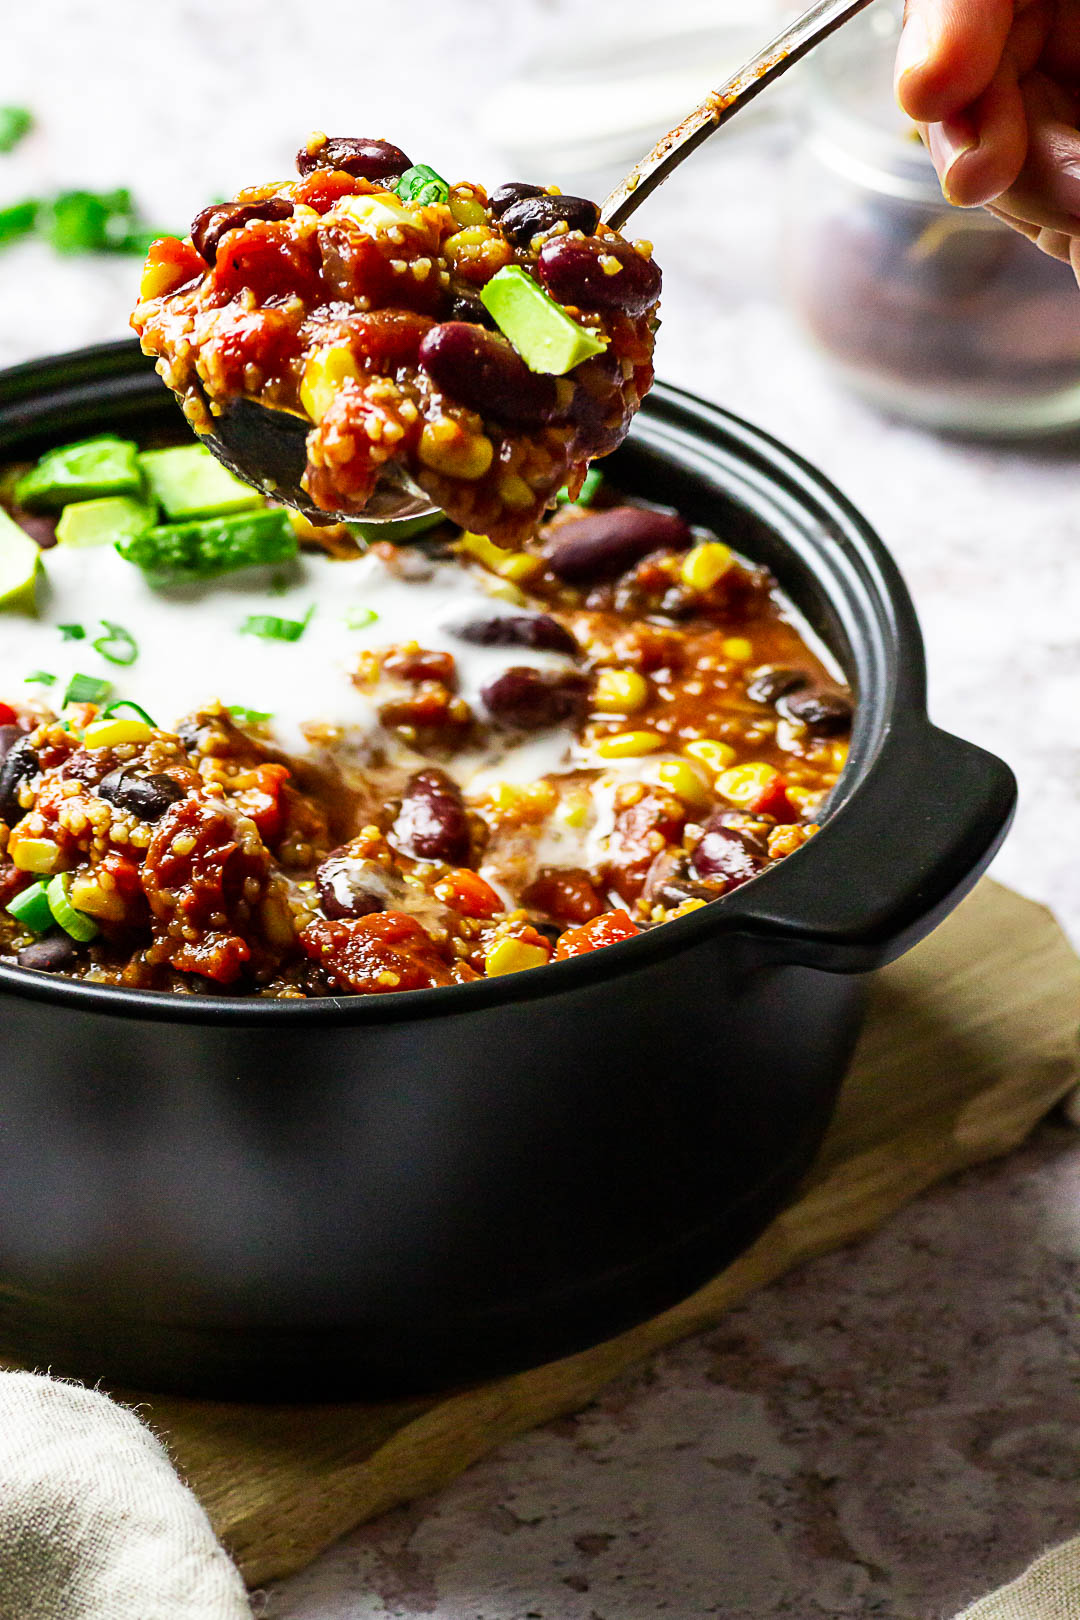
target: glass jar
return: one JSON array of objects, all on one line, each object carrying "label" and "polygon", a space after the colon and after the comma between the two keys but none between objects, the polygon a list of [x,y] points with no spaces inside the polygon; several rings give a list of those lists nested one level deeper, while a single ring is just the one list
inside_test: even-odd
[{"label": "glass jar", "polygon": [[1080,293],[1070,267],[1051,259],[983,210],[956,210],[945,202],[927,152],[892,98],[892,68],[899,28],[898,13],[874,6],[814,53],[804,70],[807,120],[792,159],[785,234],[785,277],[790,300],[808,333],[842,380],[877,406],[935,428],[989,436],[1036,436],[1080,426]]}]

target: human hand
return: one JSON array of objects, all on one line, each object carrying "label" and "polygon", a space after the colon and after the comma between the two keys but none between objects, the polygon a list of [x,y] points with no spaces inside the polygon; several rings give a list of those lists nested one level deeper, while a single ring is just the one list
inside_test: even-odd
[{"label": "human hand", "polygon": [[1080,0],[907,0],[905,24],[897,55],[896,90],[901,107],[920,127],[949,201],[964,207],[983,206],[1053,256],[1071,264],[1080,279]]}]

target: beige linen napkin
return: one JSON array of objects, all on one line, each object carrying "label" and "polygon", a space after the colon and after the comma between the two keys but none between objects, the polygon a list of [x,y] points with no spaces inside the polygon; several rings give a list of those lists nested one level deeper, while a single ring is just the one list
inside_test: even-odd
[{"label": "beige linen napkin", "polygon": [[241,1577],[215,1538],[200,1504],[175,1474],[163,1446],[133,1414],[93,1390],[27,1373],[0,1373],[0,1620],[252,1620]]},{"label": "beige linen napkin", "polygon": [[1080,1536],[1045,1553],[1015,1580],[966,1609],[956,1620],[1080,1620]]}]

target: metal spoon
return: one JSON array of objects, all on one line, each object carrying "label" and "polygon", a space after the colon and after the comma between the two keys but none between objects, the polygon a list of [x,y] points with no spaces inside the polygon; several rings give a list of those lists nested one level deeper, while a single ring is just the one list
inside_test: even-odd
[{"label": "metal spoon", "polygon": [[[279,500],[322,522],[360,520],[366,523],[386,523],[435,513],[438,509],[399,467],[385,470],[363,513],[330,513],[315,507],[300,484],[306,465],[305,442],[310,426],[303,418],[240,398],[215,417],[218,433],[203,440],[221,461],[246,481]],[[872,0],[818,0],[657,143],[603,202],[601,221],[619,230],[638,207],[697,147],[824,39],[869,5]]]}]

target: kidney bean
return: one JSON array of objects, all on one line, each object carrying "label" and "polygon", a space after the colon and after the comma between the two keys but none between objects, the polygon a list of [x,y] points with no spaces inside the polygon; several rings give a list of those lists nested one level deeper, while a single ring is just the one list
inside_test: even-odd
[{"label": "kidney bean", "polygon": [[0,769],[0,818],[9,826],[13,826],[22,819],[24,812],[19,802],[18,791],[23,782],[37,774],[40,769],[40,762],[27,737],[23,736],[9,747]]},{"label": "kidney bean", "polygon": [[346,849],[333,852],[316,871],[316,885],[325,916],[334,920],[359,917],[384,911],[401,902],[408,890],[403,878],[396,870],[384,867],[374,861],[350,856]]},{"label": "kidney bean", "polygon": [[65,934],[58,932],[47,937],[37,940],[20,950],[17,959],[19,967],[50,973],[69,971],[77,961],[78,953],[72,940]]},{"label": "kidney bean", "polygon": [[470,841],[468,820],[459,788],[446,773],[433,767],[414,774],[407,783],[399,812],[392,829],[392,835],[397,845],[406,853],[420,859],[442,861],[452,865],[466,865]]},{"label": "kidney bean", "polygon": [[549,534],[544,554],[552,571],[567,582],[588,582],[616,577],[654,550],[687,550],[694,540],[689,526],[676,514],[626,506],[599,511],[559,527]]},{"label": "kidney bean", "polygon": [[559,222],[565,222],[569,230],[576,230],[591,236],[599,221],[599,210],[595,204],[584,198],[568,195],[537,194],[520,198],[505,209],[499,219],[500,228],[506,238],[518,247],[528,248],[534,236],[551,231]]},{"label": "kidney bean", "polygon": [[605,910],[604,902],[587,872],[578,868],[544,868],[523,892],[520,899],[522,905],[558,922],[576,924],[587,922]]},{"label": "kidney bean", "polygon": [[526,182],[507,182],[497,188],[489,197],[489,204],[492,214],[499,219],[509,207],[524,199],[542,196],[544,192],[542,187]]},{"label": "kidney bean", "polygon": [[527,731],[542,729],[577,717],[584,711],[588,682],[585,677],[576,673],[552,674],[526,666],[513,666],[482,689],[483,700],[493,717],[506,726]]},{"label": "kidney bean", "polygon": [[98,795],[115,806],[128,812],[145,823],[158,822],[170,805],[186,798],[186,790],[172,778],[164,773],[141,776],[120,768],[107,775],[97,788]]},{"label": "kidney bean", "polygon": [[296,164],[299,174],[305,175],[319,168],[337,169],[371,182],[400,177],[412,165],[411,160],[402,150],[384,140],[371,138],[329,137],[322,145],[312,150],[301,148],[297,155]]},{"label": "kidney bean", "polygon": [[648,869],[641,897],[650,905],[659,905],[665,908],[675,908],[691,898],[709,901],[718,898],[723,889],[695,882],[689,876],[689,860],[684,850],[669,847],[658,854]]},{"label": "kidney bean", "polygon": [[[583,240],[575,237],[561,236],[547,240],[539,254],[538,271],[540,280],[557,301],[593,311],[617,310],[632,316],[639,316],[658,302],[661,289],[661,272],[653,260],[644,258],[631,245],[613,241]],[[601,259],[617,261],[621,268],[612,274],[605,270]]]},{"label": "kidney bean", "polygon": [[810,677],[805,671],[786,666],[774,665],[761,667],[754,672],[747,688],[747,695],[752,701],[771,705],[787,694],[809,684]]},{"label": "kidney bean", "polygon": [[452,634],[469,643],[482,646],[524,646],[576,656],[579,651],[578,643],[566,628],[548,614],[502,614],[471,620],[449,627]]},{"label": "kidney bean", "polygon": [[213,265],[221,239],[229,231],[255,220],[281,220],[291,217],[294,211],[294,203],[283,198],[268,198],[257,202],[211,205],[200,212],[192,223],[191,234],[194,247],[207,264]]},{"label": "kidney bean", "polygon": [[782,713],[805,726],[813,736],[834,736],[847,731],[852,723],[853,706],[850,699],[841,694],[818,689],[812,689],[805,692],[796,692],[783,698],[780,705]]},{"label": "kidney bean", "polygon": [[730,812],[720,812],[711,816],[691,857],[691,874],[700,879],[713,880],[724,879],[730,889],[746,882],[764,868],[768,861],[767,849],[762,840],[745,829],[731,823]]},{"label": "kidney bean", "polygon": [[483,416],[517,428],[537,427],[551,420],[556,411],[558,394],[554,377],[531,372],[506,339],[468,322],[452,321],[430,328],[420,345],[419,362],[438,388],[456,401]]}]

